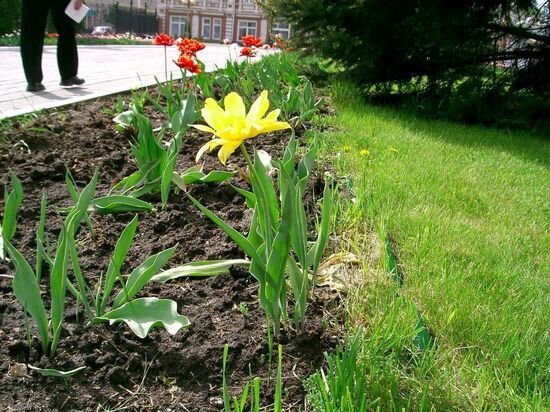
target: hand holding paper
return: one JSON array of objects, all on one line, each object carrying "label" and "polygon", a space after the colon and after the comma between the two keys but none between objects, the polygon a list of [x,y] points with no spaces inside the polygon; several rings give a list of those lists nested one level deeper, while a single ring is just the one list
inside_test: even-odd
[{"label": "hand holding paper", "polygon": [[67,15],[76,22],[79,23],[83,20],[89,10],[89,8],[85,5],[84,5],[82,0],[71,0],[67,6],[65,10],[65,14]]}]

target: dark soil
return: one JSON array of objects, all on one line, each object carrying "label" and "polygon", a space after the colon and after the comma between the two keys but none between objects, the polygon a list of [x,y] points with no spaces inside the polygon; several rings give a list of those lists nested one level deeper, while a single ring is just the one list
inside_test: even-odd
[{"label": "dark soil", "polygon": [[[130,410],[221,411],[222,407],[222,357],[224,344],[229,344],[228,377],[231,392],[238,395],[251,375],[262,378],[262,406],[271,404],[274,390],[273,378],[269,384],[269,353],[264,315],[257,301],[257,283],[243,269],[235,268],[228,275],[198,280],[184,280],[148,285],[141,295],[169,298],[177,302],[179,311],[190,319],[192,326],[171,337],[165,330],[156,330],[143,340],[137,337],[125,326],[87,326],[81,310],[69,302],[60,346],[52,361],[43,356],[37,338],[29,349],[25,329],[25,315],[12,293],[9,275],[13,275],[13,267],[4,261],[0,263],[0,305],[0,410],[15,411]],[[72,204],[65,182],[65,169],[70,169],[81,188],[88,183],[97,168],[100,172],[100,179],[96,192],[97,196],[106,194],[111,186],[135,170],[129,147],[132,132],[116,133],[112,119],[102,109],[113,107],[115,100],[108,97],[96,102],[88,102],[45,114],[36,119],[17,122],[0,132],[0,187],[9,183],[9,171],[13,171],[22,181],[25,195],[19,215],[17,232],[13,242],[31,263],[35,260],[36,236],[42,191],[46,192],[48,201],[47,230],[50,240],[55,243],[63,217],[54,208]],[[160,198],[153,196],[146,199],[156,204],[158,212],[140,215],[138,232],[125,264],[124,272],[128,273],[149,256],[178,243],[178,249],[167,267],[173,267],[195,260],[238,258],[244,255],[229,238],[193,206],[183,193],[172,194],[167,208],[161,211]],[[304,330],[298,333],[287,324],[279,341],[283,346],[284,399],[286,410],[295,410],[304,405],[303,379],[322,366],[323,353],[336,345],[338,331],[335,310],[339,303],[329,291],[318,288],[313,298]],[[118,236],[134,215],[123,214],[115,216],[92,216],[96,237],[91,237],[84,223],[77,235],[80,263],[90,285],[95,285],[106,268]],[[246,232],[250,217],[242,198],[228,184],[194,186],[190,189],[194,196],[241,232]],[[70,379],[67,387],[60,379],[44,377],[28,370],[24,377],[14,373],[13,366],[17,363],[68,370],[81,366],[88,368]],[[189,129],[177,168],[181,172],[194,164],[195,152],[210,137]],[[284,132],[256,139],[254,143],[275,156],[281,153],[287,138]],[[214,153],[204,155],[205,170],[224,169]],[[238,153],[230,156],[230,163],[244,165]],[[247,183],[236,177],[231,182],[245,188]],[[276,365],[274,361],[270,377],[275,377]],[[3,189],[0,189],[0,199],[3,206]],[[48,295],[46,284],[43,288],[46,300]]]}]

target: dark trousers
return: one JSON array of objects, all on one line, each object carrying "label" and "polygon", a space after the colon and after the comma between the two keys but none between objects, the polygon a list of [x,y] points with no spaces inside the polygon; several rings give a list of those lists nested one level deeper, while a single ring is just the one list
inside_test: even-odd
[{"label": "dark trousers", "polygon": [[78,74],[78,59],[75,35],[75,22],[63,12],[70,0],[22,0],[21,18],[21,55],[26,78],[28,83],[41,82],[43,78],[42,67],[42,58],[44,35],[48,13],[51,9],[54,24],[59,36],[57,40],[57,61],[60,75],[62,79],[67,79]]}]

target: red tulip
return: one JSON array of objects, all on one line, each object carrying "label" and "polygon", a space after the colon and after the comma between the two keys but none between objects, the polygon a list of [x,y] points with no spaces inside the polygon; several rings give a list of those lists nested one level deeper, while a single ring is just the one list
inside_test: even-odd
[{"label": "red tulip", "polygon": [[240,56],[245,56],[251,58],[251,57],[255,57],[256,53],[251,47],[243,47],[240,52]]},{"label": "red tulip", "polygon": [[197,52],[203,50],[206,46],[205,44],[194,39],[185,38],[181,38],[176,41],[176,44],[181,53],[189,55],[196,55]]},{"label": "red tulip", "polygon": [[192,55],[182,53],[179,57],[177,61],[173,62],[179,67],[184,70],[186,70],[194,74],[198,74],[202,71],[199,64],[194,60]]},{"label": "red tulip", "polygon": [[166,46],[171,46],[175,43],[174,39],[170,36],[164,33],[161,33],[154,38],[153,43],[153,44],[157,45]]},{"label": "red tulip", "polygon": [[243,36],[241,39],[243,42],[245,46],[250,47],[254,46],[255,47],[259,47],[262,45],[262,41],[259,37],[257,38],[253,35],[246,35],[248,36]]}]

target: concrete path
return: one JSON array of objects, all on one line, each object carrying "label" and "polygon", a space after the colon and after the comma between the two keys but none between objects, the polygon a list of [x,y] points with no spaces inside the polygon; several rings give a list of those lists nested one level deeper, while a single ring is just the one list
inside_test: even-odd
[{"label": "concrete path", "polygon": [[[58,85],[60,80],[56,60],[56,46],[44,46],[43,61],[44,83],[46,91],[38,93],[25,92],[26,84],[18,47],[0,47],[0,119],[32,112],[38,110],[60,106],[149,85],[155,84],[155,76],[160,80],[164,80],[164,51],[162,46],[147,45],[143,46],[79,46],[79,76],[87,81],[82,87],[62,88]],[[229,58],[229,46],[208,43],[206,48],[198,53],[199,59],[205,63],[207,72],[224,66]],[[178,50],[174,46],[167,49],[169,77],[171,71],[173,78],[181,78],[180,69],[171,61],[178,56]],[[231,49],[232,58],[236,59],[236,49]]]}]

